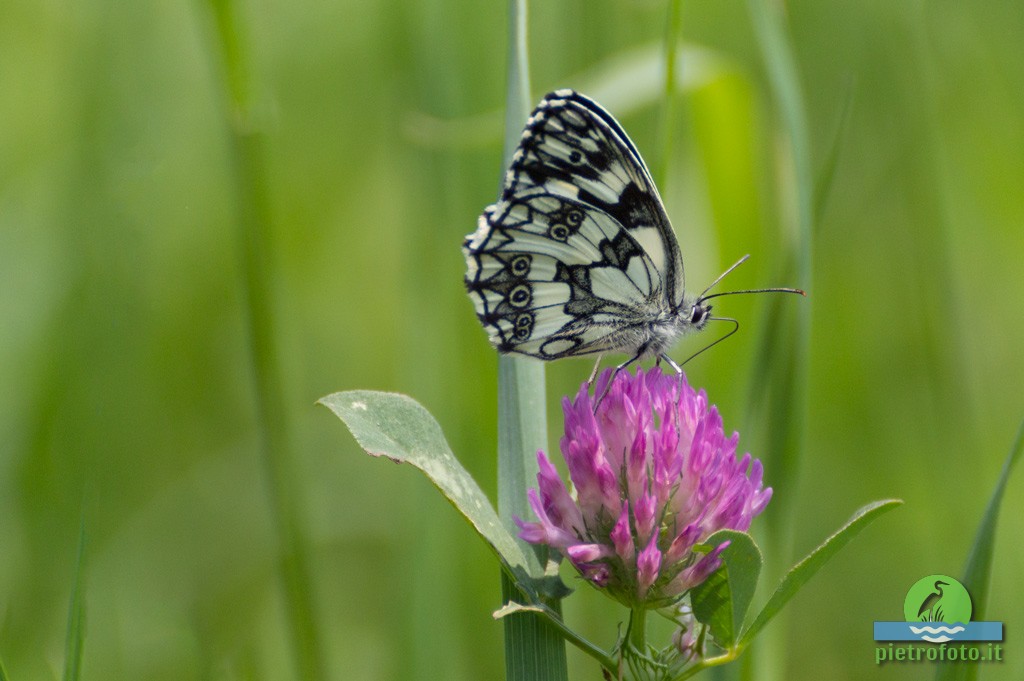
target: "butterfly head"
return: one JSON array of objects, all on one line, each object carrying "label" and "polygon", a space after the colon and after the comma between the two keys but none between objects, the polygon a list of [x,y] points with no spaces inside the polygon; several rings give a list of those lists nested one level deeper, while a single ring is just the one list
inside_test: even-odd
[{"label": "butterfly head", "polygon": [[[771,292],[794,293],[806,296],[805,292],[799,289],[778,287],[757,289],[748,289],[715,293],[708,293],[716,285],[730,272],[749,258],[747,254],[712,282],[692,303],[681,305],[677,313],[677,327],[680,332],[687,329],[701,330],[712,320],[728,322],[733,325],[732,330],[690,356],[686,362],[735,333],[739,327],[739,322],[731,318],[711,316],[712,305],[707,302],[711,299],[722,296],[752,293],[766,293]],[[686,310],[685,316],[682,310]]]},{"label": "butterfly head", "polygon": [[690,326],[697,330],[703,329],[710,317],[712,306],[707,304],[702,300],[698,299],[690,306],[688,311],[689,317],[688,321]]}]

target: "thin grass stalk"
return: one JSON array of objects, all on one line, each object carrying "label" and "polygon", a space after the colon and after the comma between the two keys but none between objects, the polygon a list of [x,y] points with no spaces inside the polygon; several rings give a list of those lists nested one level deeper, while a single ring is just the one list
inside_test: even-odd
[{"label": "thin grass stalk", "polygon": [[675,97],[675,86],[678,76],[677,72],[678,50],[682,21],[682,0],[669,0],[669,14],[666,26],[664,53],[665,56],[660,138],[660,152],[654,178],[657,186],[661,188],[662,193],[666,192],[668,171],[670,165],[673,123],[673,108]]},{"label": "thin grass stalk", "polygon": [[[526,490],[536,477],[535,453],[547,446],[544,364],[535,360],[503,356],[499,360],[498,391],[498,510],[503,522],[515,532],[513,516],[528,517]],[[564,681],[567,677],[564,640],[554,626],[534,613],[519,613],[504,618],[506,677],[509,681]],[[509,63],[503,167],[507,167],[519,142],[523,125],[532,107],[527,41],[527,0],[509,0]],[[522,598],[507,575],[502,572],[502,595],[505,602]],[[554,602],[549,606],[560,615],[560,603]]]},{"label": "thin grass stalk", "polygon": [[[812,251],[814,228],[814,202],[815,190],[811,160],[808,122],[797,68],[787,34],[781,5],[771,0],[748,0],[755,30],[767,70],[772,91],[789,144],[796,189],[797,233],[792,260],[795,264],[796,286],[812,292]],[[807,405],[808,357],[811,322],[811,307],[809,301],[801,301],[797,308],[789,354],[797,360],[791,363],[792,377],[790,391],[786,397],[787,409],[780,415],[784,418],[771,420],[772,429],[781,433],[773,438],[773,455],[782,457],[782,470],[773,470],[777,480],[783,474],[782,482],[793,489],[803,454]],[[782,495],[776,503],[782,506],[793,502],[791,495]]]},{"label": "thin grass stalk", "polygon": [[250,346],[261,457],[269,505],[280,552],[279,571],[283,586],[294,667],[299,679],[314,681],[325,678],[321,645],[315,623],[305,543],[298,520],[297,505],[292,495],[291,444],[285,394],[277,342],[274,297],[273,239],[261,135],[252,113],[252,96],[243,36],[238,24],[236,6],[231,0],[209,0],[214,18],[225,88],[226,115],[238,214],[238,240],[241,256],[248,339]]},{"label": "thin grass stalk", "polygon": [[953,444],[940,435],[933,440],[933,447],[968,446],[979,436],[976,427],[980,415],[976,407],[984,402],[968,391],[968,399],[963,399],[962,389],[972,387],[966,368],[971,366],[967,328],[973,311],[971,303],[964,300],[965,285],[955,264],[959,256],[954,235],[958,229],[971,230],[971,225],[958,223],[957,186],[961,181],[962,168],[950,146],[950,141],[942,123],[946,103],[943,98],[943,85],[947,72],[936,54],[930,27],[934,19],[934,5],[924,0],[909,2],[908,46],[921,98],[915,101],[914,109],[919,112],[921,122],[919,126],[922,181],[932,192],[927,201],[930,211],[925,219],[931,224],[916,236],[914,248],[918,274],[914,275],[915,283],[928,291],[917,304],[925,332],[917,352],[939,370],[930,372],[932,390],[922,392],[922,399],[932,400],[931,410],[939,414],[939,399],[958,411],[969,409],[958,428],[958,440]]},{"label": "thin grass stalk", "polygon": [[[85,603],[84,599],[85,579],[86,531],[83,519],[80,529],[74,580],[71,595],[69,601],[67,625],[65,643],[65,660],[62,681],[77,681],[80,677],[85,634]],[[0,664],[0,681],[6,677],[6,673]]]},{"label": "thin grass stalk", "polygon": [[[767,416],[768,429],[766,446],[772,457],[773,487],[786,492],[778,494],[773,513],[767,515],[767,535],[772,548],[767,552],[776,568],[786,563],[792,552],[792,519],[799,474],[805,450],[808,398],[811,309],[809,300],[801,303],[786,323],[776,325],[774,337],[766,335],[765,342],[774,346],[772,356],[760,353],[759,362],[770,362],[771,366],[755,367],[753,374],[770,378],[774,395],[766,403],[775,406]],[[786,258],[795,268],[795,285],[812,293],[815,191],[807,116],[797,67],[785,24],[784,5],[774,0],[748,0],[749,11],[767,72],[770,86],[787,138],[794,179],[797,228],[796,241]],[[785,623],[777,623],[758,643],[757,679],[783,678]]]}]

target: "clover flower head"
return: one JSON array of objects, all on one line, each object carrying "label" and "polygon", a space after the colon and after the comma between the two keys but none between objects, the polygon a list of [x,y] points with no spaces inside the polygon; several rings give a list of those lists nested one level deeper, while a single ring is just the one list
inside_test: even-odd
[{"label": "clover flower head", "polygon": [[720,416],[703,391],[695,391],[682,376],[666,376],[656,367],[648,371],[604,371],[594,386],[594,395],[605,395],[596,408],[585,383],[573,401],[564,397],[565,430],[559,444],[573,484],[571,493],[544,452],[538,452],[538,487],[528,491],[529,504],[539,520],[533,523],[517,519],[522,540],[547,545],[563,553],[584,579],[628,606],[662,607],[674,602],[720,567],[720,554],[726,544],[704,553],[694,549],[721,528],[744,531],[769,502],[771,489],[762,487],[762,464],[747,453],[737,459],[738,433],[726,438]]}]

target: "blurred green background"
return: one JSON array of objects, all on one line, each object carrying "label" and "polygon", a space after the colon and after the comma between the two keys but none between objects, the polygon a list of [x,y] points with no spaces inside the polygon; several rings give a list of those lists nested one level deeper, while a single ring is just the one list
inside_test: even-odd
[{"label": "blurred green background", "polygon": [[[224,79],[211,12],[203,2],[7,2],[0,9],[0,652],[12,681],[59,677],[80,521],[88,531],[83,679],[294,679],[266,478],[260,459]],[[436,415],[458,457],[494,497],[497,361],[462,289],[461,240],[496,193],[499,180],[506,55],[506,7],[482,2],[264,2],[238,9],[257,127],[263,136],[275,272],[273,288],[292,437],[292,492],[308,542],[311,589],[330,679],[498,679],[503,670],[497,565],[480,541],[420,475],[363,455],[342,425],[314,400],[336,390],[366,388],[409,393]],[[1024,410],[1024,104],[1023,13],[1018,3],[997,0],[828,3],[787,2],[791,33],[806,97],[816,173],[825,174],[834,143],[837,159],[815,246],[811,298],[782,303],[813,306],[808,447],[799,485],[774,492],[794,509],[792,558],[804,554],[869,499],[898,496],[908,503],[865,531],[792,602],[776,633],[783,642],[783,679],[932,678],[930,665],[874,667],[871,621],[900,618],[905,591],[922,575],[961,572],[977,524]],[[744,2],[702,0],[683,3],[684,64],[670,150],[659,149],[658,56],[667,14],[666,3],[652,0],[534,2],[529,21],[534,92],[573,86],[597,97],[620,119],[650,163],[669,163],[664,198],[682,244],[690,287],[701,287],[743,253],[754,255],[726,287],[783,285],[781,258],[795,230],[790,160]],[[686,366],[692,383],[705,387],[746,450],[772,464],[759,439],[749,376],[771,301],[757,296],[717,300],[716,310],[743,320],[741,333]],[[1006,662],[981,668],[985,680],[1023,677],[1024,502],[1020,477],[1010,481],[998,534],[988,619],[1006,621]],[[601,644],[610,645],[625,614],[584,586],[566,603],[567,617]],[[548,367],[551,442],[561,427],[557,398],[575,390],[591,369],[590,360],[566,360]],[[572,678],[598,678],[597,665],[570,650]],[[675,352],[681,360],[707,339],[686,340]]]}]

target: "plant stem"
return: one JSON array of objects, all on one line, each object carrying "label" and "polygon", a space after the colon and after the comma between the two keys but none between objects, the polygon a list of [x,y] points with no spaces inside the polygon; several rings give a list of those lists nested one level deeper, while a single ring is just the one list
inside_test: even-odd
[{"label": "plant stem", "polygon": [[[514,516],[529,517],[525,490],[536,474],[535,456],[538,449],[547,448],[544,365],[536,360],[503,356],[499,358],[498,393],[498,510],[503,522],[515,533]],[[510,681],[564,681],[567,677],[564,640],[556,628],[537,613],[518,613],[504,618],[506,662],[506,678]],[[518,144],[523,126],[531,107],[527,42],[527,0],[509,0],[509,64],[503,165],[507,167]],[[502,571],[502,595],[505,600],[524,600],[507,575]],[[557,615],[562,614],[558,601],[548,604]]]},{"label": "plant stem", "polygon": [[274,276],[270,210],[260,135],[253,116],[248,72],[243,40],[233,0],[209,0],[216,24],[226,95],[226,118],[232,155],[238,217],[238,240],[241,253],[249,339],[262,463],[270,508],[280,552],[280,574],[283,584],[296,673],[303,680],[316,681],[325,677],[320,644],[315,624],[304,540],[298,520],[297,506],[291,495],[290,436],[283,382],[281,374],[273,300]]},{"label": "plant stem", "polygon": [[[518,532],[512,516],[527,517],[529,512],[525,491],[536,473],[535,454],[537,450],[545,448],[547,439],[544,365],[540,362],[520,357],[501,355],[499,359],[498,388],[498,514],[513,533]],[[503,160],[503,167],[507,167],[518,144],[522,127],[530,112],[529,75],[526,41],[526,0],[510,0],[510,50]]]},{"label": "plant stem", "polygon": [[639,605],[631,608],[629,627],[628,640],[629,644],[638,654],[642,656],[646,654],[646,619],[647,609]]},{"label": "plant stem", "polygon": [[672,679],[672,681],[683,681],[706,669],[728,664],[738,658],[740,654],[743,650],[744,646],[738,646],[716,657],[706,658],[688,667],[680,674]]}]

